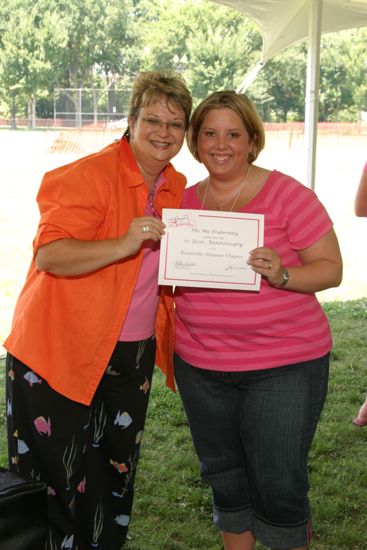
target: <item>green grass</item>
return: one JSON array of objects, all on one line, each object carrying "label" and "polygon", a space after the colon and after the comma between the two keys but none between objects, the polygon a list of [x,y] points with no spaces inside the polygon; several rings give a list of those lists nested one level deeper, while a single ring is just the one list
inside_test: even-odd
[{"label": "green grass", "polygon": [[[311,545],[312,550],[367,550],[367,516],[365,507],[367,482],[367,428],[357,428],[351,423],[367,392],[367,339],[366,335],[367,299],[347,302],[332,302],[323,304],[333,328],[334,344],[331,360],[331,369],[329,393],[310,456],[310,495],[313,512],[314,539]],[[217,530],[211,525],[211,501],[209,489],[200,481],[198,465],[192,446],[187,424],[179,397],[165,388],[162,375],[157,371],[154,378],[153,388],[137,477],[134,512],[130,530],[131,539],[126,550],[222,550]],[[5,463],[5,413],[3,405],[0,411],[0,463]],[[0,372],[0,391],[4,391],[4,368]],[[258,544],[257,550],[264,548]]]}]

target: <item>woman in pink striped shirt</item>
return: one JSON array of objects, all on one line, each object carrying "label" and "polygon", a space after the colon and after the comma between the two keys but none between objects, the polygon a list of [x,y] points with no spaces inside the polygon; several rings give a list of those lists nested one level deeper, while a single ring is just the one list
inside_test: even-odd
[{"label": "woman in pink striped shirt", "polygon": [[306,550],[311,534],[311,518],[308,499],[307,457],[326,396],[331,335],[328,321],[314,293],[341,284],[342,261],[336,236],[330,219],[314,192],[290,177],[275,170],[270,171],[253,164],[265,143],[263,124],[254,106],[246,96],[230,91],[213,93],[197,107],[191,120],[188,136],[188,145],[195,158],[204,164],[209,174],[207,178],[185,191],[182,208],[233,211],[265,214],[264,246],[251,251],[248,263],[262,278],[260,292],[181,287],[176,288],[175,376],[188,418],[195,447],[200,461],[202,477],[212,488],[214,522],[220,530],[225,550],[253,550],[256,540],[273,549]]},{"label": "woman in pink striped shirt", "polygon": [[[366,161],[361,177],[357,191],[355,199],[355,212],[356,216],[361,217],[367,217],[367,163]],[[357,416],[353,421],[355,425],[360,427],[367,426],[367,396],[365,400],[360,408]]]}]

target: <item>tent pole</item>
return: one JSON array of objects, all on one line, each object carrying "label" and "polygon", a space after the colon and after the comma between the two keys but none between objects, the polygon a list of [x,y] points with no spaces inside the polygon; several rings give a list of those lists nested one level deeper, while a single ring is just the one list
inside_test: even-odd
[{"label": "tent pole", "polygon": [[307,162],[306,183],[311,189],[315,189],[316,146],[317,138],[318,106],[319,98],[320,62],[321,23],[322,21],[322,8],[323,0],[309,0],[309,39],[307,69],[306,96],[305,101],[305,140],[307,148]]},{"label": "tent pole", "polygon": [[265,62],[262,58],[246,75],[244,79],[241,83],[236,90],[237,93],[245,93],[248,87],[250,86],[257,76],[257,75],[261,69],[265,64]]}]

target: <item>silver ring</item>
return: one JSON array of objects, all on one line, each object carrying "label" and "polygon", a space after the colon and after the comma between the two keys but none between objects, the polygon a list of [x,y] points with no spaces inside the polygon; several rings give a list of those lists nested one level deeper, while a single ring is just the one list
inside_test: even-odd
[{"label": "silver ring", "polygon": [[149,232],[150,230],[150,226],[143,226],[142,228],[142,232],[145,233]]}]

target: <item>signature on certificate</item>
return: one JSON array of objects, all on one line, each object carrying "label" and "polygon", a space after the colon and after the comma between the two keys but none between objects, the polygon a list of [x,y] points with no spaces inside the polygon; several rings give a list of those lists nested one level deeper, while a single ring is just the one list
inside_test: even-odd
[{"label": "signature on certificate", "polygon": [[174,217],[169,219],[167,224],[169,227],[188,226],[192,226],[191,219],[190,221],[189,215],[183,214],[185,215],[178,215]]},{"label": "signature on certificate", "polygon": [[238,271],[245,271],[249,268],[247,266],[241,265],[231,265],[231,264],[225,267],[225,271],[233,271],[231,270]]},{"label": "signature on certificate", "polygon": [[174,263],[174,267],[177,269],[187,269],[189,268],[196,267],[196,263],[187,261],[187,262],[180,260],[176,260]]}]

